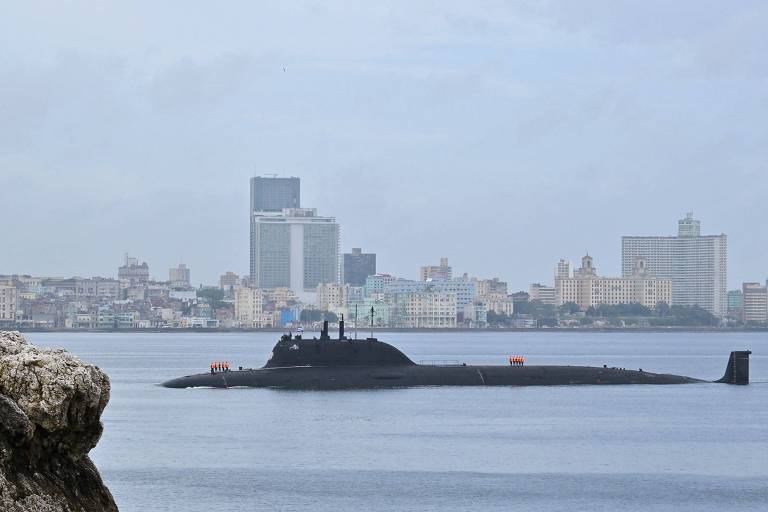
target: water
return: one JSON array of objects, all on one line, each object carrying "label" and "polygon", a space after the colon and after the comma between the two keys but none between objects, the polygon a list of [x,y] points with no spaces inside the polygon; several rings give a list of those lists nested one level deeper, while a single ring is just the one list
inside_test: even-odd
[{"label": "water", "polygon": [[509,354],[525,354],[528,364],[603,364],[714,379],[722,376],[731,349],[753,349],[750,387],[721,385],[489,388],[425,388],[390,390],[317,392],[258,389],[165,389],[155,384],[169,378],[205,370],[212,359],[227,360],[234,366],[260,366],[266,359],[277,336],[273,333],[108,334],[30,333],[27,339],[42,346],[61,346],[106,370],[112,380],[112,399],[104,414],[105,434],[91,454],[122,511],[209,511],[213,509],[323,511],[353,510],[380,511],[403,510],[436,511],[495,510],[715,511],[766,510],[768,490],[768,340],[760,333],[414,333],[380,334],[415,359],[451,359],[480,364],[505,364]]}]

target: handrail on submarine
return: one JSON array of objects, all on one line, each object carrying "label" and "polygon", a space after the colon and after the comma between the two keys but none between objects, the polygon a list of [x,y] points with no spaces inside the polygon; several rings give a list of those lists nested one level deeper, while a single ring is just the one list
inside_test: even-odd
[{"label": "handrail on submarine", "polygon": [[461,366],[466,365],[457,360],[426,359],[428,360],[420,360],[418,365],[425,366],[448,367]]}]

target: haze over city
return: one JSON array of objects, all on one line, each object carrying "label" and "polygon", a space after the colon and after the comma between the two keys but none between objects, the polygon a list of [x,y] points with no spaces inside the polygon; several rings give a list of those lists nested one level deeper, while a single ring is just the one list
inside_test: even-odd
[{"label": "haze over city", "polygon": [[728,286],[766,278],[767,231],[758,227],[765,212],[768,92],[766,70],[768,7],[764,2],[691,2],[597,2],[557,5],[532,3],[442,4],[439,14],[427,5],[312,3],[257,7],[247,1],[215,9],[203,3],[96,5],[86,3],[6,5],[0,24],[0,218],[6,219],[0,272],[66,276],[114,275],[125,251],[147,261],[158,278],[180,261],[192,268],[194,283],[214,283],[225,270],[247,274],[249,177],[271,173],[302,178],[302,203],[337,219],[342,228],[342,250],[358,247],[377,253],[379,271],[415,278],[420,265],[435,264],[446,255],[457,273],[503,277],[514,290],[551,277],[559,257],[576,262],[588,250],[602,274],[620,275],[621,235],[673,235],[686,211],[694,211],[705,234],[728,234]]}]

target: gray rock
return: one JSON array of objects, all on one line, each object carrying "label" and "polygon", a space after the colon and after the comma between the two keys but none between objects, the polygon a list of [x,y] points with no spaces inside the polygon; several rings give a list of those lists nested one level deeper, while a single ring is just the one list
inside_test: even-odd
[{"label": "gray rock", "polygon": [[109,398],[110,385],[107,375],[97,367],[87,364],[61,349],[40,349],[28,343],[19,332],[0,332],[0,510],[12,512],[29,510],[58,512],[95,511],[117,511],[114,500],[87,454],[97,444],[103,429],[100,418]]}]

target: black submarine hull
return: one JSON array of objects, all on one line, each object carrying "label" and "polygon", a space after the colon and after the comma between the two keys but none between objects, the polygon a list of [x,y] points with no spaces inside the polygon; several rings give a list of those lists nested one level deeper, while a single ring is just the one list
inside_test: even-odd
[{"label": "black submarine hull", "polygon": [[[344,335],[343,316],[339,326],[339,339],[331,340],[328,335],[328,325],[325,321],[320,339],[304,339],[300,336],[283,335],[274,347],[268,361],[263,368],[201,373],[169,380],[161,385],[171,388],[211,387],[215,388],[254,387],[293,389],[348,389],[393,388],[424,386],[551,386],[574,385],[684,384],[706,382],[695,378],[619,368],[576,366],[526,366],[521,364],[498,366],[475,366],[463,364],[439,365],[416,364],[395,347],[374,338],[349,340]],[[724,376],[716,382],[735,384],[747,384],[749,380],[749,351],[732,351]]]},{"label": "black submarine hull", "polygon": [[406,365],[387,367],[360,366],[330,367],[295,367],[250,369],[215,373],[204,373],[177,378],[162,384],[169,388],[212,387],[217,388],[240,387],[258,387],[292,389],[361,389],[430,386],[533,386],[651,384],[674,384],[701,383],[706,381],[683,376],[613,368],[569,366],[449,366]]}]

